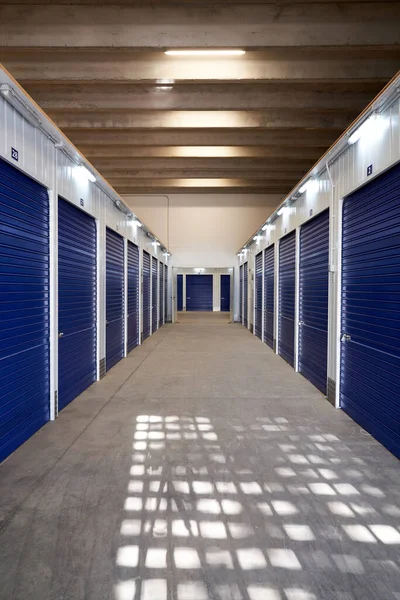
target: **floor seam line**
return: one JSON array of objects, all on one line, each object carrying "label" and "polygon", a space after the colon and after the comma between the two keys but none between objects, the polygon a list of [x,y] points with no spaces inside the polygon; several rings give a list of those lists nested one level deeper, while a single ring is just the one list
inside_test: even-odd
[{"label": "floor seam line", "polygon": [[51,472],[54,468],[89,427],[97,418],[106,406],[112,401],[122,388],[136,372],[149,357],[168,334],[167,331],[162,337],[143,359],[121,384],[118,388],[107,400],[84,428],[63,452],[55,462],[42,476],[9,516],[0,526],[0,535],[5,530],[19,510],[32,494],[40,485]]}]

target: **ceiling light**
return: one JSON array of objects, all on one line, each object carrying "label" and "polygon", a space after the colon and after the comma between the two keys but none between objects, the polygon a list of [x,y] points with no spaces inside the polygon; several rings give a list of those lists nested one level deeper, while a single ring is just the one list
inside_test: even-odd
[{"label": "ceiling light", "polygon": [[281,216],[287,211],[288,207],[284,206],[283,206],[277,211],[277,215],[280,216]]},{"label": "ceiling light", "polygon": [[307,191],[310,185],[311,181],[312,180],[307,180],[299,189],[299,193],[302,194]]},{"label": "ceiling light", "polygon": [[10,85],[6,84],[0,84],[0,92],[4,99],[16,109],[32,126],[36,128],[42,123],[40,118],[17,93]]},{"label": "ceiling light", "polygon": [[199,50],[194,49],[190,50],[169,50],[165,51],[165,54],[171,56],[200,56],[209,57],[218,56],[240,56],[245,54],[245,50],[231,49],[221,49]]},{"label": "ceiling light", "polygon": [[359,141],[363,137],[368,137],[372,139],[375,139],[381,135],[385,128],[385,125],[387,125],[387,119],[386,119],[380,115],[375,114],[370,117],[363,123],[352,133],[348,139],[349,145],[352,145]]},{"label": "ceiling light", "polygon": [[79,165],[77,168],[80,176],[85,177],[85,178],[92,182],[95,182],[96,180],[95,176],[83,165]]},{"label": "ceiling light", "polygon": [[141,228],[142,227],[142,223],[138,220],[136,222],[137,227]]}]

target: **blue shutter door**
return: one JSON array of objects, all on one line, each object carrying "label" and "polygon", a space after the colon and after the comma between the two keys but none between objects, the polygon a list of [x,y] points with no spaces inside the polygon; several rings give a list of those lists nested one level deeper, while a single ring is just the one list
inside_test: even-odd
[{"label": "blue shutter door", "polygon": [[243,265],[240,265],[240,272],[239,293],[239,320],[242,325],[243,323]]},{"label": "blue shutter door", "polygon": [[108,228],[106,230],[106,369],[109,370],[123,358],[124,352],[124,242],[123,237]]},{"label": "blue shutter door", "polygon": [[397,165],[345,199],[343,208],[342,269],[342,311],[341,330],[342,336],[340,394],[341,408],[400,459],[400,244],[400,165]]},{"label": "blue shutter door", "polygon": [[47,190],[0,159],[0,462],[4,459],[49,420],[50,393],[49,376],[50,363],[49,350],[49,204]]},{"label": "blue shutter door", "polygon": [[162,262],[160,262],[159,267],[159,306],[158,325],[160,328],[163,324],[163,312],[164,314],[163,308],[164,304],[163,300],[164,292],[164,266]]},{"label": "blue shutter door", "polygon": [[295,232],[281,239],[279,251],[279,329],[278,352],[291,366],[294,366],[294,337],[295,315],[295,267],[296,241]]},{"label": "blue shutter door", "polygon": [[275,279],[275,274],[274,270],[275,266],[274,253],[274,244],[265,249],[264,262],[264,340],[267,345],[274,349],[274,326],[275,310],[274,301]]},{"label": "blue shutter door", "polygon": [[150,334],[150,300],[151,302],[150,293],[150,255],[145,251],[143,251],[143,269],[142,292],[142,304],[143,336],[143,340],[147,339]]},{"label": "blue shutter door", "polygon": [[139,247],[129,241],[127,250],[128,254],[127,260],[128,264],[128,279],[127,283],[128,287],[127,294],[127,307],[128,313],[127,317],[128,339],[128,352],[132,351],[139,343]]},{"label": "blue shutter door", "polygon": [[255,264],[255,335],[261,339],[262,335],[262,288],[263,268],[262,251],[256,255]]},{"label": "blue shutter door", "polygon": [[244,324],[245,327],[248,328],[248,263],[246,262],[243,266],[243,289],[244,293],[243,300]]},{"label": "blue shutter door", "polygon": [[92,217],[63,199],[58,198],[58,329],[59,333],[58,350],[58,405],[60,410],[96,381],[97,372],[96,325],[96,266],[97,258],[96,222]]},{"label": "blue shutter door", "polygon": [[213,275],[186,275],[186,311],[213,311]]},{"label": "blue shutter door", "polygon": [[152,256],[152,334],[157,330],[157,316],[158,294],[157,283],[158,277],[157,273],[158,269],[158,261]]},{"label": "blue shutter door", "polygon": [[177,278],[177,311],[180,312],[183,310],[183,275],[178,273]]},{"label": "blue shutter door", "polygon": [[299,312],[299,371],[323,393],[326,394],[327,388],[327,357],[328,335],[328,295],[329,273],[329,211],[325,211],[304,225],[300,231],[300,274],[299,289],[300,293]]},{"label": "blue shutter door", "polygon": [[164,264],[164,323],[168,322],[167,321],[168,305],[168,266]]},{"label": "blue shutter door", "polygon": [[221,312],[230,312],[230,274],[221,274],[220,285],[221,294],[220,303],[220,308]]}]

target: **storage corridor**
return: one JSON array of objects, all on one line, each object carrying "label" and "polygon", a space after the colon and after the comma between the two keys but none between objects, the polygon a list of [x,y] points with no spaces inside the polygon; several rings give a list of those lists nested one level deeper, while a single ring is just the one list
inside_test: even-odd
[{"label": "storage corridor", "polygon": [[63,410],[56,422],[44,426],[0,466],[0,599],[5,600],[392,600],[400,599],[400,543],[399,472],[397,459],[341,411],[335,410],[310,383],[241,326],[228,323],[228,314],[181,314],[178,323],[161,329]]}]

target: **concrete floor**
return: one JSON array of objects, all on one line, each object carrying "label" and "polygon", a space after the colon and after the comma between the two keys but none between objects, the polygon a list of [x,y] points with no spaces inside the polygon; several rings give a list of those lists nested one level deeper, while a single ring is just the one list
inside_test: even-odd
[{"label": "concrete floor", "polygon": [[163,328],[63,411],[57,421],[44,427],[0,467],[0,598],[10,600],[381,600],[400,599],[400,494],[398,461],[340,411],[335,411],[319,392],[241,326],[228,324],[229,315],[180,315],[180,322]]}]

